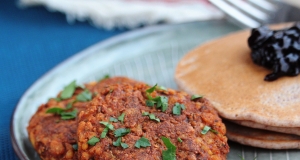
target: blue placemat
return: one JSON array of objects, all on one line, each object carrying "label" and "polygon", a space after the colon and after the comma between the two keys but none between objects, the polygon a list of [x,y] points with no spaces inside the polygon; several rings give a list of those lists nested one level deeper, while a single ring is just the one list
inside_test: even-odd
[{"label": "blue placemat", "polygon": [[59,63],[78,52],[97,42],[101,41],[115,35],[125,32],[127,30],[121,30],[107,31],[103,29],[97,29],[91,26],[86,22],[77,22],[71,26],[66,22],[64,14],[59,13],[51,13],[42,7],[23,9],[16,8],[16,2],[11,0],[0,0],[0,82],[1,86],[0,93],[0,126],[1,130],[0,135],[0,160],[7,160],[18,159],[13,150],[10,138],[10,122],[13,111],[23,93],[41,76]]}]

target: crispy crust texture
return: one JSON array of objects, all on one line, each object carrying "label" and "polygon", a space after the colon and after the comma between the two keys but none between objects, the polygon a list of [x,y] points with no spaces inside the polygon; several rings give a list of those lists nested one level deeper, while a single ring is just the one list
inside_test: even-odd
[{"label": "crispy crust texture", "polygon": [[[59,115],[52,114],[46,113],[47,109],[55,107],[66,108],[67,104],[75,100],[77,95],[81,93],[84,90],[80,87],[77,87],[76,91],[71,98],[58,102],[54,99],[50,99],[47,103],[43,104],[39,107],[37,111],[32,117],[27,128],[29,138],[33,146],[41,158],[45,160],[59,159],[63,159],[65,160],[69,159],[78,160],[77,151],[73,149],[72,145],[77,144],[77,133],[76,135],[77,127],[77,119],[67,120],[61,120]],[[108,85],[117,84],[128,83],[130,84],[137,83],[136,81],[123,77],[114,77],[116,78],[105,79],[99,82],[92,82],[85,85],[85,88],[92,92],[94,96],[98,94],[101,90],[105,90]],[[86,105],[89,102],[77,102],[73,104],[73,109],[77,109],[79,111],[85,110]]]},{"label": "crispy crust texture", "polygon": [[[50,108],[57,107],[62,108],[66,108],[67,104],[76,98],[76,97],[83,89],[77,88],[72,98],[58,102],[54,99],[50,99],[47,103],[40,106],[37,111],[32,117],[27,128],[29,138],[33,146],[41,158],[45,160],[56,159],[72,159],[77,160],[77,152],[73,149],[72,145],[77,143],[76,136],[77,123],[75,119],[69,120],[61,120],[59,115],[51,114],[45,112]],[[72,106],[80,111],[85,107],[86,102],[77,102]]]},{"label": "crispy crust texture", "polygon": [[[164,136],[170,139],[173,144],[177,147],[176,154],[177,159],[194,159],[225,160],[229,149],[225,135],[226,131],[225,127],[210,103],[204,98],[191,101],[191,96],[183,92],[176,91],[171,89],[165,90],[157,90],[151,93],[151,97],[164,96],[168,97],[168,109],[164,112],[155,107],[150,107],[146,106],[146,90],[150,88],[147,84],[137,83],[135,84],[117,84],[107,87],[98,94],[88,105],[86,110],[80,112],[78,118],[78,127],[77,131],[78,137],[78,158],[84,160],[96,159],[100,160],[123,159],[129,159],[133,160],[144,159],[142,160],[162,159],[162,151],[167,149],[160,138]],[[113,131],[109,131],[106,137],[101,139],[93,146],[87,144],[88,140],[94,136],[99,138],[105,126],[99,123],[101,121],[109,122],[110,117],[116,118],[123,113],[125,114],[124,122],[110,122],[115,129],[124,128],[130,129],[130,133],[122,137],[122,142],[128,144],[128,148],[117,147],[112,144],[118,139],[114,135]],[[135,142],[142,137],[148,138],[152,146],[144,148],[135,148]],[[180,115],[172,115],[172,109],[175,103],[184,104],[185,108]],[[143,116],[142,112],[148,112],[154,114],[161,122],[150,120],[148,116]],[[201,132],[205,126],[209,126],[218,132],[217,134],[210,132],[204,135]],[[180,142],[176,139],[179,137],[184,142]]]}]

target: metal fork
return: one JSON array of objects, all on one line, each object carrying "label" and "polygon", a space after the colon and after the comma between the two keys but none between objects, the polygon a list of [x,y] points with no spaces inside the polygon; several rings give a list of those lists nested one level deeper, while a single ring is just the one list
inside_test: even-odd
[{"label": "metal fork", "polygon": [[296,7],[283,2],[279,0],[209,0],[210,2],[224,12],[227,16],[229,20],[233,20],[234,22],[242,27],[251,28],[255,28],[265,24],[279,23],[283,22],[298,21],[300,20],[300,9]]}]

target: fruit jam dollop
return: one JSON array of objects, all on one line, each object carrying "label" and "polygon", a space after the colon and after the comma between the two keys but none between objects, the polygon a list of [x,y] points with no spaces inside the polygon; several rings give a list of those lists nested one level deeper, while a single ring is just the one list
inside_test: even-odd
[{"label": "fruit jam dollop", "polygon": [[264,81],[273,81],[283,76],[297,76],[300,72],[300,22],[296,23],[296,24],[289,28],[281,30],[271,30],[266,26],[261,27],[252,29],[250,37],[248,39],[248,44],[251,50],[251,57],[254,63],[258,65],[262,66],[273,71],[271,73],[265,76]]}]

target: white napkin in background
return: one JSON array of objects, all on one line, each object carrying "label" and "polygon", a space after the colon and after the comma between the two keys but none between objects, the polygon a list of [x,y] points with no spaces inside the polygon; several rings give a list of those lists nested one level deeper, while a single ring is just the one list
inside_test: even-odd
[{"label": "white napkin in background", "polygon": [[76,20],[83,21],[87,20],[97,27],[102,27],[107,29],[120,28],[132,28],[142,25],[150,25],[158,22],[175,23],[204,20],[213,19],[218,19],[223,17],[223,14],[209,3],[208,0],[19,0],[20,7],[43,5],[51,11],[58,11],[66,14],[67,21],[71,23]]}]

